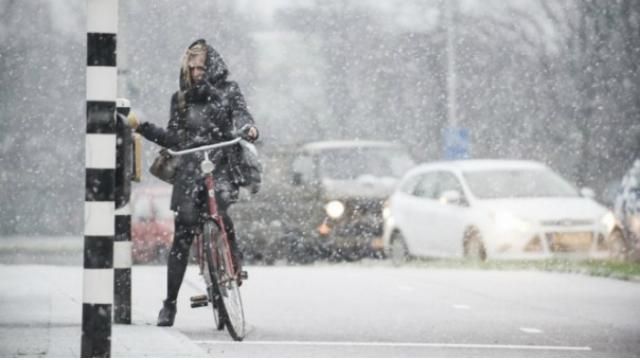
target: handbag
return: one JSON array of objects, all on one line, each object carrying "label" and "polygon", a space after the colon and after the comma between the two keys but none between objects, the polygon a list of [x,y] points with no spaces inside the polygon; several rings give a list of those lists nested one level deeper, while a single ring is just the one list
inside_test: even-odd
[{"label": "handbag", "polygon": [[180,159],[177,157],[173,156],[168,153],[167,149],[162,149],[156,157],[153,162],[149,169],[150,173],[159,179],[172,185],[173,185],[175,177],[177,167],[179,163]]},{"label": "handbag", "polygon": [[262,177],[263,167],[259,159],[256,147],[252,144],[243,140],[240,141],[239,158],[235,168],[237,174],[236,181],[240,186],[249,188],[252,193],[256,193],[259,191],[262,181]]}]

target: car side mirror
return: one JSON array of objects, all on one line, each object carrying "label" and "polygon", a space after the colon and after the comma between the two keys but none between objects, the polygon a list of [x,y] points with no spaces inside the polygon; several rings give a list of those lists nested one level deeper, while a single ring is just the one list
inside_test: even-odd
[{"label": "car side mirror", "polygon": [[440,202],[444,204],[457,205],[464,205],[464,201],[462,196],[460,192],[456,190],[447,190],[442,193],[439,199]]},{"label": "car side mirror", "polygon": [[595,198],[595,194],[594,190],[588,187],[582,187],[580,191],[581,196],[588,198],[594,199]]}]

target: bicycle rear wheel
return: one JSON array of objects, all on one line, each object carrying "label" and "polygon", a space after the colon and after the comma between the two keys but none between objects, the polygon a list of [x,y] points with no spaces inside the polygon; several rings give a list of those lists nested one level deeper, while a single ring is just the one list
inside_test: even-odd
[{"label": "bicycle rear wheel", "polygon": [[202,271],[207,287],[207,291],[213,312],[215,326],[217,330],[223,330],[227,321],[225,313],[221,310],[223,306],[218,283],[216,279],[216,269],[212,250],[214,242],[213,240],[219,231],[216,225],[211,221],[206,221],[203,227],[203,237],[206,268]]},{"label": "bicycle rear wheel", "polygon": [[[214,289],[218,289],[220,301],[217,304],[220,317],[224,322],[229,333],[234,340],[241,341],[244,337],[246,332],[244,314],[241,296],[236,277],[230,275],[235,273],[231,258],[231,250],[228,245],[228,243],[221,238],[221,233],[216,225],[212,222],[210,222],[208,234],[211,234],[210,241],[205,238],[205,247],[208,259],[209,267],[212,279],[216,279]],[[218,261],[214,263],[214,255]]]}]

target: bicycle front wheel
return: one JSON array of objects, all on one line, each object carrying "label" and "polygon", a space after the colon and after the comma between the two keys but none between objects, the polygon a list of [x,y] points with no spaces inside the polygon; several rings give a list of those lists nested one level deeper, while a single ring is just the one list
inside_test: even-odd
[{"label": "bicycle front wheel", "polygon": [[214,253],[212,250],[214,247],[214,239],[219,231],[217,226],[211,220],[204,223],[203,231],[204,251],[205,254],[204,259],[206,262],[206,268],[202,271],[207,287],[207,291],[213,312],[215,326],[217,330],[223,330],[227,321],[226,316],[222,309],[223,305],[216,273],[216,268],[214,260]]},{"label": "bicycle front wheel", "polygon": [[[246,332],[244,314],[241,296],[232,262],[231,251],[227,242],[223,240],[221,234],[216,225],[212,223],[213,228],[210,232],[212,241],[205,241],[205,248],[209,248],[207,253],[209,266],[212,277],[217,280],[215,288],[218,289],[221,301],[217,303],[220,319],[224,320],[227,329],[232,338],[237,341],[241,341],[244,337]],[[219,261],[214,262],[214,258]]]}]

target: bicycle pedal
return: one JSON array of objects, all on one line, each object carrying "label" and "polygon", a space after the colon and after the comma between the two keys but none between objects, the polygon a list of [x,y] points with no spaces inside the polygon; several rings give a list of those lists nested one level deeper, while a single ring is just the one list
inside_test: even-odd
[{"label": "bicycle pedal", "polygon": [[238,275],[240,279],[244,280],[248,279],[248,272],[245,270],[241,270],[243,271],[240,271]]},{"label": "bicycle pedal", "polygon": [[191,308],[204,307],[208,305],[208,301],[204,300],[206,301],[200,301],[192,302],[191,304]]},{"label": "bicycle pedal", "polygon": [[195,295],[190,297],[191,302],[195,302],[208,301],[208,296],[205,294],[201,294],[203,295]]}]

